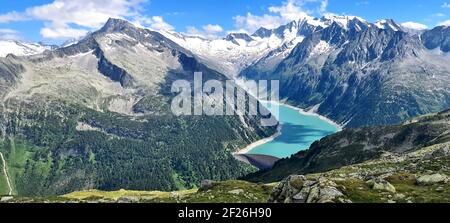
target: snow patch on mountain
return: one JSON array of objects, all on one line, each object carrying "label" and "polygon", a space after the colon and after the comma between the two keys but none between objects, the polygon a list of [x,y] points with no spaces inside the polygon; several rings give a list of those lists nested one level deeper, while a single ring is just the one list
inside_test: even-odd
[{"label": "snow patch on mountain", "polygon": [[37,43],[23,43],[18,41],[8,40],[0,40],[0,57],[5,57],[9,54],[13,54],[17,56],[26,56],[38,54],[43,52],[46,50],[51,50],[51,47],[42,45]]},{"label": "snow patch on mountain", "polygon": [[310,55],[311,57],[321,55],[327,53],[331,48],[329,44],[325,41],[321,40],[314,48],[311,53]]},{"label": "snow patch on mountain", "polygon": [[[367,24],[369,23],[365,20],[359,17],[355,16],[344,16],[334,15],[328,14],[330,15],[325,15],[321,20],[324,25],[322,27],[326,28],[326,27],[330,26],[334,22],[338,24],[345,29],[349,29],[351,21],[356,21],[362,23]],[[356,28],[360,30],[361,30],[361,27],[354,27]],[[356,26],[358,26],[357,23]]]}]

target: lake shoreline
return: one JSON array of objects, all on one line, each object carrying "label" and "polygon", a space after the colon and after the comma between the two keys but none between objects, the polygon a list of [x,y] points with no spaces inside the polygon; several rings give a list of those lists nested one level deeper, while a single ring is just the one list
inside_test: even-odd
[{"label": "lake shoreline", "polygon": [[278,105],[281,106],[285,106],[298,111],[300,113],[304,115],[313,116],[317,117],[322,120],[325,121],[334,126],[338,129],[338,132],[343,130],[345,128],[340,124],[339,124],[336,122],[325,116],[324,116],[312,111],[307,111],[304,109],[290,105],[285,103],[272,101],[261,101],[264,102],[273,103]]},{"label": "lake shoreline", "polygon": [[252,143],[244,148],[232,153],[232,155],[247,154],[252,150],[257,147],[261,145],[265,144],[272,141],[276,138],[282,135],[282,131],[281,133],[282,127],[280,123],[277,128],[277,132],[273,135],[269,137],[265,138],[262,139]]},{"label": "lake shoreline", "polygon": [[[272,103],[279,106],[285,106],[297,111],[301,114],[305,115],[318,117],[320,119],[334,126],[338,129],[338,132],[343,130],[343,126],[326,117],[311,111],[306,111],[303,109],[287,104],[281,102],[269,101],[261,101],[259,102]],[[282,124],[280,123],[277,129],[277,133],[271,136],[257,141],[253,143],[252,143],[244,148],[232,153],[232,155],[247,154],[248,154],[255,148],[262,145],[270,142],[274,140],[278,137],[282,135]]]}]

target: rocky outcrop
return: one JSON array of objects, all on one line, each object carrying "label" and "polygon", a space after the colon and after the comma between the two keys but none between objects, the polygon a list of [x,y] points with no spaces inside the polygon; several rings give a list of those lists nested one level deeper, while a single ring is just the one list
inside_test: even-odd
[{"label": "rocky outcrop", "polygon": [[332,181],[327,179],[323,177],[319,177],[318,179],[308,179],[304,176],[300,175],[292,175],[287,178],[280,183],[274,190],[268,202],[279,203],[350,203],[351,201],[345,198],[345,196],[339,188],[338,190],[338,185]]},{"label": "rocky outcrop", "polygon": [[95,55],[96,55],[99,61],[98,62],[98,70],[104,75],[114,81],[118,82],[124,87],[128,87],[132,86],[133,82],[133,78],[132,77],[128,72],[114,64],[109,61],[105,56],[102,50],[98,47],[97,47],[95,51]]},{"label": "rocky outcrop", "polygon": [[450,155],[431,155],[434,154],[440,154],[447,149],[449,143],[444,143],[426,147],[417,151],[399,155],[387,153],[380,158],[360,164],[348,166],[319,174],[307,175],[292,175],[281,181],[279,185],[274,189],[269,201],[279,203],[317,203],[346,202],[365,203],[369,202],[384,203],[416,203],[439,202],[450,202],[450,197],[445,195],[450,192],[449,178],[448,174],[450,169]]}]

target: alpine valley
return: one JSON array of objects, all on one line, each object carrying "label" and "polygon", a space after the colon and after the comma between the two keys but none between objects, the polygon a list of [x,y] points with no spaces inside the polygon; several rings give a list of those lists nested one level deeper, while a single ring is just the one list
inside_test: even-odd
[{"label": "alpine valley", "polygon": [[[125,20],[111,19],[99,30],[74,43],[61,47],[51,47],[14,43],[0,59],[0,130],[0,152],[3,170],[0,176],[0,194],[15,195],[1,198],[5,202],[243,202],[450,202],[449,166],[450,120],[450,26],[441,26],[428,30],[417,31],[404,27],[389,19],[371,23],[359,17],[327,15],[321,18],[306,17],[273,29],[260,28],[254,34],[232,33],[221,39],[209,39],[168,31],[156,31],[137,27]],[[345,129],[313,143],[310,149],[280,160],[267,169],[261,170],[234,158],[233,154],[253,143],[277,134],[280,126],[261,126],[263,116],[246,113],[233,116],[174,116],[171,111],[171,101],[176,95],[170,91],[172,83],[180,78],[194,82],[194,72],[203,72],[203,81],[233,79],[243,83],[247,80],[279,80],[281,102],[326,117]],[[251,104],[253,97],[249,93],[245,100]],[[244,83],[238,90],[245,91]]]}]

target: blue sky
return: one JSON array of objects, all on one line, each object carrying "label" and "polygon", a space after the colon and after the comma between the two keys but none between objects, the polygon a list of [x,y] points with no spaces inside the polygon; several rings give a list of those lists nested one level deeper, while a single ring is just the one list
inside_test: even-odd
[{"label": "blue sky", "polygon": [[17,39],[29,41],[43,41],[49,43],[59,43],[69,38],[82,36],[87,32],[98,29],[109,17],[125,18],[139,25],[155,29],[168,29],[191,34],[214,38],[233,31],[239,31],[252,32],[261,26],[271,28],[293,19],[308,15],[317,17],[329,13],[341,15],[354,15],[359,16],[371,22],[386,18],[392,18],[400,23],[410,22],[411,27],[426,27],[430,28],[443,24],[450,25],[450,0],[187,0],[43,0],[28,0],[24,1],[10,0],[0,0],[0,39]]}]

